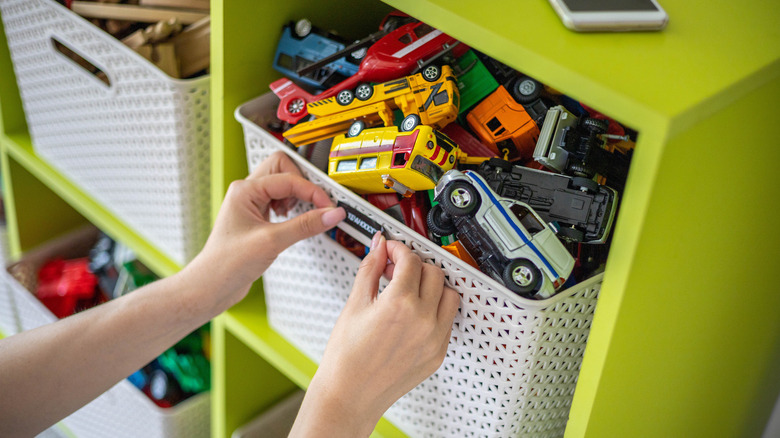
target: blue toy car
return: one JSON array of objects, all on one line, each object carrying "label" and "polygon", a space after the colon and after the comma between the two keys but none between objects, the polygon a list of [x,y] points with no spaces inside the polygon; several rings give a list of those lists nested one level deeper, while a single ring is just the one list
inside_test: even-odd
[{"label": "blue toy car", "polygon": [[298,70],[343,49],[347,46],[333,34],[314,28],[308,20],[304,19],[284,26],[282,33],[274,58],[273,67],[286,76],[318,90],[327,89],[341,82],[345,79],[357,73],[361,59],[365,54],[365,50],[356,51],[332,62],[321,68],[303,75],[298,74]]}]

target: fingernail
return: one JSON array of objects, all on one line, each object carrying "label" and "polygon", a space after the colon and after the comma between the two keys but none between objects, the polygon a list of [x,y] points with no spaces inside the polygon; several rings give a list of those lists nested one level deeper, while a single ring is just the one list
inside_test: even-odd
[{"label": "fingernail", "polygon": [[380,232],[376,232],[373,237],[371,243],[370,247],[370,251],[372,251],[379,245],[382,236]]},{"label": "fingernail", "polygon": [[323,213],[322,218],[322,222],[325,227],[330,228],[334,227],[346,217],[346,211],[341,207],[334,207]]}]

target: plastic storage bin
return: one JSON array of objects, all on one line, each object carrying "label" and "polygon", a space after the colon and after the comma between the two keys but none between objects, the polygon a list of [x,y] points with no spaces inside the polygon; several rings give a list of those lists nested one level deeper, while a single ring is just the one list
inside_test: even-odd
[{"label": "plastic storage bin", "polygon": [[[393,405],[385,416],[410,436],[443,437],[459,436],[502,437],[510,436],[539,437],[563,436],[565,426],[603,275],[593,277],[548,299],[537,301],[520,298],[492,279],[464,263],[331,180],[328,176],[251,120],[271,120],[279,100],[272,94],[267,94],[237,108],[236,117],[243,127],[250,170],[274,151],[282,150],[295,160],[306,177],[325,189],[335,201],[344,202],[383,226],[388,238],[401,241],[415,251],[424,261],[442,267],[449,282],[462,296],[461,307],[455,321],[447,355],[439,370]],[[319,362],[335,321],[349,294],[359,262],[357,258],[326,236],[320,235],[294,245],[282,254],[263,276],[269,324],[314,361]],[[297,207],[292,215],[301,213],[305,207]]]},{"label": "plastic storage bin", "polygon": [[[64,425],[79,438],[123,437],[127,438],[146,437],[173,438],[208,437],[210,433],[210,392],[205,392],[192,397],[171,408],[160,408],[130,382],[124,379],[100,396],[63,420]],[[0,329],[7,336],[57,321],[56,317],[29,291],[5,270],[0,270]],[[30,274],[47,260],[55,256],[68,257],[84,256],[95,240],[97,233],[95,229],[86,228],[51,242],[43,247],[28,254],[19,262],[31,268],[25,272]]]},{"label": "plastic storage bin", "polygon": [[[1,0],[0,9],[32,143],[36,153],[176,262],[182,265],[196,254],[207,236],[209,223],[209,77],[186,80],[173,79],[117,40],[74,13],[51,0]],[[62,44],[103,71],[110,84],[105,83],[57,50],[54,43]]]}]

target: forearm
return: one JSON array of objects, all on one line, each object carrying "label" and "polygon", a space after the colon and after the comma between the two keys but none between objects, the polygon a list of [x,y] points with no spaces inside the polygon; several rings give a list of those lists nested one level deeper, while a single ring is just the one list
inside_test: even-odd
[{"label": "forearm", "polygon": [[373,431],[383,412],[382,410],[371,409],[366,405],[356,405],[354,398],[350,394],[344,395],[344,389],[330,382],[328,377],[315,375],[303,401],[290,434],[288,438],[302,438],[316,436],[339,438],[347,438],[368,437]]},{"label": "forearm", "polygon": [[218,312],[208,300],[200,299],[209,285],[197,285],[186,275],[178,274],[149,285],[121,298],[46,326],[16,335],[0,341],[0,419],[0,436],[31,436],[75,411],[156,357],[186,335],[206,322]]}]

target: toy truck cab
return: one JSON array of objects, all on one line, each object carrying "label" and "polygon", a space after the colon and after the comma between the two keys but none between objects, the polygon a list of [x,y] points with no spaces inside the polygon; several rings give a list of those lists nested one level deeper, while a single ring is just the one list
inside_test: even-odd
[{"label": "toy truck cab", "polygon": [[554,230],[528,205],[519,201],[501,197],[492,191],[484,179],[474,172],[451,170],[438,183],[435,190],[435,200],[440,202],[430,210],[428,218],[429,229],[438,235],[456,233],[457,238],[483,271],[502,283],[510,290],[523,296],[542,299],[551,297],[571,273],[574,265],[574,259],[555,235]]},{"label": "toy truck cab", "polygon": [[620,153],[610,152],[604,148],[605,142],[602,136],[607,133],[608,120],[585,117],[579,119],[562,106],[558,105],[550,109],[545,118],[533,156],[535,160],[550,169],[570,175],[591,178],[597,174],[604,176],[613,187],[621,187],[627,176],[630,156]]},{"label": "toy truck cab", "polygon": [[300,20],[297,24],[289,24],[283,27],[282,33],[274,57],[273,66],[276,70],[309,86],[319,89],[326,89],[339,83],[358,72],[360,60],[359,53],[348,54],[322,67],[303,75],[298,74],[298,70],[311,64],[318,60],[337,52],[345,48],[345,44],[328,33],[313,28],[307,20]]},{"label": "toy truck cab", "polygon": [[539,128],[523,106],[515,101],[503,86],[499,86],[496,90],[474,107],[466,116],[467,123],[483,143],[491,147],[498,156],[506,156],[510,161],[530,159],[533,155],[539,134]]}]

